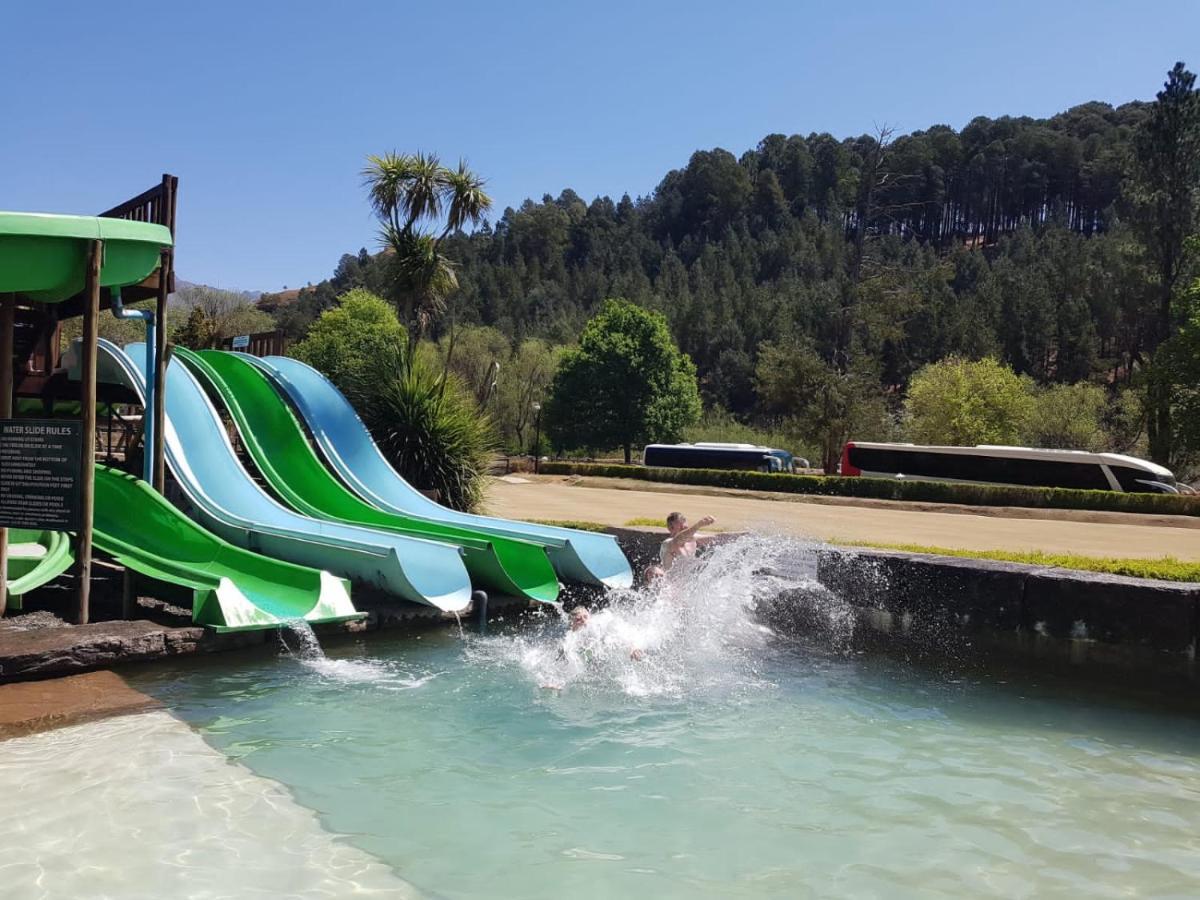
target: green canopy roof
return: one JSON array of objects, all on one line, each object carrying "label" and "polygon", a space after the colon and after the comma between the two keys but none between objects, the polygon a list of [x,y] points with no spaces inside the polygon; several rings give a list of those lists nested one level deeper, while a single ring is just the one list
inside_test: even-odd
[{"label": "green canopy roof", "polygon": [[33,301],[57,303],[84,290],[89,241],[99,239],[105,241],[100,283],[107,288],[139,283],[154,271],[159,263],[161,249],[172,245],[172,236],[166,226],[122,219],[0,211],[0,293],[18,293]]}]

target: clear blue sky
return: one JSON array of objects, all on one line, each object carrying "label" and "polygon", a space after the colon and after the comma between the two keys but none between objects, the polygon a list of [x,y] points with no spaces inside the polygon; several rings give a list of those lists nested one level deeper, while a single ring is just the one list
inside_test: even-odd
[{"label": "clear blue sky", "polygon": [[[265,290],[314,282],[330,274],[341,253],[374,244],[374,229],[358,174],[367,152],[431,150],[452,161],[463,155],[487,179],[498,209],[570,187],[583,196],[650,193],[666,170],[683,165],[693,150],[720,146],[739,154],[769,132],[859,134],[884,121],[907,131],[942,122],[959,128],[976,115],[1049,115],[1083,101],[1150,99],[1177,58],[1200,67],[1200,2],[1058,2],[757,2],[456,2],[138,2],[10,2],[0,7],[4,84],[0,91],[0,208],[93,214],[153,184],[165,170],[181,177],[177,267],[183,278],[231,288]],[[169,41],[161,59],[153,53],[159,34]]]}]

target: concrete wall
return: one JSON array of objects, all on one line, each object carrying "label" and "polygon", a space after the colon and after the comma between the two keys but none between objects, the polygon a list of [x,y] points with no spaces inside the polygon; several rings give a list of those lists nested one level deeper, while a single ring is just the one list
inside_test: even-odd
[{"label": "concrete wall", "polygon": [[[852,605],[858,617],[854,644],[898,643],[924,654],[961,660],[985,652],[995,657],[1032,657],[1069,664],[1139,669],[1196,679],[1195,657],[1200,624],[1200,585],[1149,580],[1019,564],[889,551],[830,548],[817,551],[816,574],[819,584]],[[800,590],[780,598],[768,613],[777,628],[801,633],[812,624],[811,605],[816,600]],[[631,529],[611,529],[640,569],[656,552],[663,535]]]}]

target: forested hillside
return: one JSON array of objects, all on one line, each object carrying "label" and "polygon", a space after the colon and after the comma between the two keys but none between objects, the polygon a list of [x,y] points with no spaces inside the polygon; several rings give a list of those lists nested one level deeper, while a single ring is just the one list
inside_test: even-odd
[{"label": "forested hillside", "polygon": [[[883,432],[896,425],[909,380],[921,366],[955,355],[996,358],[1041,385],[1092,381],[1117,398],[1158,342],[1152,263],[1136,239],[1127,187],[1137,137],[1155,104],[1093,102],[1047,119],[978,117],[960,131],[942,125],[900,136],[886,130],[856,138],[772,134],[739,156],[722,149],[697,151],[681,169],[668,172],[650,197],[584,200],[571,190],[511,209],[473,233],[452,233],[443,244],[459,281],[430,336],[471,325],[494,326],[515,345],[529,336],[570,344],[605,298],[620,297],[665,314],[678,345],[695,361],[704,405],[747,421],[789,415],[766,397],[760,364],[765,350],[787,349],[829,372],[809,382],[830,401],[812,416],[843,418],[843,430]],[[331,278],[281,305],[269,294],[261,301],[294,337],[303,336],[315,316],[354,286],[389,296],[388,254],[344,255]]]},{"label": "forested hillside", "polygon": [[[724,150],[698,151],[684,168],[669,172],[650,198],[584,201],[571,190],[505,211],[493,227],[455,238],[448,252],[459,264],[460,291],[453,301],[456,322],[495,325],[508,334],[573,340],[591,311],[606,297],[621,296],[665,312],[683,348],[697,361],[707,398],[744,412],[754,403],[750,384],[757,344],[793,324],[819,342],[834,326],[847,254],[859,218],[867,212],[860,188],[865,178],[877,181],[866,238],[876,244],[864,263],[874,284],[871,313],[859,324],[864,347],[879,354],[885,383],[902,385],[914,367],[950,352],[999,352],[1019,370],[1046,379],[1076,379],[1098,368],[1114,369],[1138,350],[1136,334],[1125,332],[1113,285],[1097,293],[1121,263],[1121,237],[1096,243],[1079,239],[1115,229],[1121,173],[1131,134],[1147,105],[1089,103],[1050,119],[978,118],[958,133],[944,125],[894,139],[877,160],[873,137],[838,140],[827,134],[771,135],[739,158]],[[341,291],[385,278],[366,252],[343,258],[332,280],[304,293],[289,325],[296,334]]]}]

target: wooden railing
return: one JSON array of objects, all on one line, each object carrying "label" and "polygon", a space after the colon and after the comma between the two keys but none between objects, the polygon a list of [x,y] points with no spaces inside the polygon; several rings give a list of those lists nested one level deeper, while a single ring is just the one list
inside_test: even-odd
[{"label": "wooden railing", "polygon": [[284,331],[274,331],[224,338],[221,342],[221,349],[228,350],[235,350],[251,355],[263,357],[263,356],[284,355],[288,343]]},{"label": "wooden railing", "polygon": [[175,224],[175,195],[179,178],[168,174],[163,174],[161,183],[151,188],[139,195],[111,209],[99,214],[99,217],[127,219],[164,225],[168,227],[174,236]]},{"label": "wooden railing", "polygon": [[[39,396],[60,364],[60,320],[82,315],[82,297],[76,296],[55,305],[35,304],[18,309],[17,331],[20,339],[16,385],[17,396]],[[129,200],[100,214],[100,217],[126,219],[163,225],[175,234],[178,177],[165,173],[160,183]],[[173,251],[165,253],[165,265],[156,271],[143,283],[126,288],[123,293],[128,303],[157,298],[164,271],[168,292],[175,290]],[[110,294],[106,288],[101,295],[101,308],[108,308]]]},{"label": "wooden railing", "polygon": [[[161,183],[111,209],[99,214],[99,217],[127,219],[135,221],[152,223],[166,226],[174,238],[176,227],[176,198],[178,178],[169,174],[163,174]],[[173,292],[175,288],[173,265],[167,267],[168,291]]]}]

